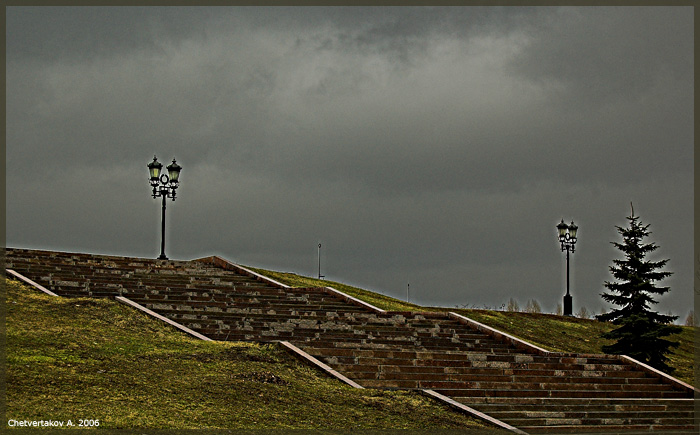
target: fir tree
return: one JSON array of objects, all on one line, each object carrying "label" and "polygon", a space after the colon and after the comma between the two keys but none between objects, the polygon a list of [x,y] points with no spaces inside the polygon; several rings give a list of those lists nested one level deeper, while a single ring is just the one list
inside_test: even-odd
[{"label": "fir tree", "polygon": [[677,347],[678,343],[661,338],[681,331],[681,327],[670,325],[678,316],[662,315],[651,310],[649,305],[659,303],[652,296],[668,293],[670,287],[656,287],[655,283],[671,275],[671,272],[659,271],[670,260],[652,261],[646,260],[645,256],[659,247],[652,243],[643,243],[644,238],[652,234],[648,229],[649,225],[643,225],[632,209],[628,228],[616,227],[623,239],[622,243],[610,242],[626,255],[624,260],[614,260],[610,270],[617,282],[605,282],[605,286],[610,292],[601,294],[602,298],[620,308],[596,316],[597,320],[613,322],[618,328],[602,335],[603,338],[617,340],[614,344],[603,346],[603,352],[613,354],[624,354],[658,369],[669,373],[674,370],[666,364],[668,360],[666,355],[672,347]]}]

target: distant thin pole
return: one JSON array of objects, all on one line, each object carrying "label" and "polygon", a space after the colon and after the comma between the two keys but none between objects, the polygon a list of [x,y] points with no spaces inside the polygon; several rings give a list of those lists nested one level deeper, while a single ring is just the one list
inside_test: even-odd
[{"label": "distant thin pole", "polygon": [[325,276],[321,275],[321,248],[322,246],[320,242],[318,245],[318,279],[323,279],[324,277]]},{"label": "distant thin pole", "polygon": [[410,300],[410,283],[411,282],[407,283],[407,302],[411,301]]}]

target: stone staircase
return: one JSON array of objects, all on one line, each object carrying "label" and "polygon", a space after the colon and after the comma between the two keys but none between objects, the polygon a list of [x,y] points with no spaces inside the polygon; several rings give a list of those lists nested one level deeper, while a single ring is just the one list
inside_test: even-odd
[{"label": "stone staircase", "polygon": [[595,433],[606,432],[620,433],[653,431],[664,433],[698,433],[697,428],[693,428],[694,402],[689,399],[629,398],[599,398],[491,398],[477,404],[473,399],[465,400],[486,414],[506,422],[528,433],[580,433],[591,432]]},{"label": "stone staircase", "polygon": [[616,356],[553,353],[516,343],[501,334],[481,330],[465,319],[448,313],[384,312],[353,300],[327,288],[291,288],[272,282],[215,257],[193,261],[158,260],[16,249],[6,249],[6,268],[14,270],[62,296],[125,297],[215,340],[240,340],[267,342],[288,341],[365,388],[432,390],[527,433],[575,433],[592,432],[627,433],[653,430],[676,433],[699,433],[694,425],[693,389]]}]

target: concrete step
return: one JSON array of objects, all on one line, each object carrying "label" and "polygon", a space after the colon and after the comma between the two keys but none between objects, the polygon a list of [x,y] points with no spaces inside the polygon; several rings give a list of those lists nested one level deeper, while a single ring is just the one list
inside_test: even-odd
[{"label": "concrete step", "polygon": [[232,318],[239,314],[246,314],[248,318],[264,320],[272,316],[278,316],[280,319],[311,315],[316,315],[320,312],[327,313],[323,316],[332,318],[339,317],[338,313],[345,315],[355,312],[351,306],[321,303],[287,302],[283,301],[266,304],[256,304],[238,303],[227,298],[210,298],[195,300],[161,299],[153,299],[125,294],[124,296],[136,302],[152,306],[156,309],[173,310],[182,312],[203,313],[211,311],[213,307],[220,308],[220,312],[230,314]]},{"label": "concrete step", "polygon": [[[599,356],[586,358],[574,358],[559,355],[547,356],[529,355],[522,352],[506,352],[502,353],[492,352],[457,351],[421,351],[416,353],[396,353],[390,356],[394,358],[405,357],[416,359],[434,361],[477,362],[502,362],[504,368],[529,368],[541,370],[551,369],[547,365],[554,367],[563,366],[570,369],[594,371],[600,369],[606,369],[610,371],[623,370],[627,367],[617,358]],[[381,357],[385,354],[366,354],[359,351],[358,356],[367,357]],[[313,349],[320,353],[333,350]]]},{"label": "concrete step", "polygon": [[[409,362],[404,358],[391,358],[387,359],[374,357],[359,357],[353,362],[357,364],[366,365],[410,365],[425,366],[448,367],[459,367],[492,368],[506,370],[539,370],[564,371],[579,376],[585,376],[598,377],[600,373],[609,372],[622,371],[625,366],[618,365],[614,366],[608,365],[569,365],[561,363],[557,364],[551,363],[547,364],[519,362],[499,361],[492,361],[484,354],[473,354],[465,351],[463,356],[458,358],[440,357],[440,359],[425,357],[419,357]],[[339,359],[340,363],[348,363],[343,361]],[[518,356],[518,354],[513,354],[513,356]]]},{"label": "concrete step", "polygon": [[574,407],[582,406],[595,408],[599,407],[605,409],[611,406],[634,410],[646,407],[651,407],[656,410],[661,409],[673,409],[690,410],[694,409],[694,400],[692,397],[688,398],[672,399],[650,398],[637,398],[623,399],[606,397],[598,398],[518,398],[496,397],[474,398],[476,397],[452,397],[456,400],[469,406],[490,407],[507,406],[530,407],[546,407],[566,409],[570,407]]},{"label": "concrete step", "polygon": [[[486,344],[460,341],[456,340],[448,345],[442,343],[439,348],[429,349],[424,347],[433,347],[434,341],[429,338],[423,337],[416,337],[408,334],[404,336],[391,337],[398,339],[405,337],[410,337],[412,341],[422,344],[424,348],[420,349],[410,348],[403,349],[403,352],[391,351],[393,352],[369,350],[358,348],[353,356],[360,358],[389,358],[393,360],[398,360],[399,365],[415,365],[414,359],[426,359],[417,354],[417,352],[428,353],[435,353],[436,351],[447,354],[452,353],[461,353],[476,352],[480,353],[491,352],[498,352],[509,353],[514,352],[511,349],[493,348]],[[332,341],[329,346],[323,348],[317,345],[314,347],[307,347],[307,352],[320,356],[350,356],[345,352],[338,353]],[[362,327],[357,327],[353,329],[367,333]],[[368,334],[375,338],[382,338],[372,334]]]},{"label": "concrete step", "polygon": [[201,309],[194,310],[190,307],[179,304],[159,303],[150,303],[145,305],[157,312],[170,318],[186,321],[200,320],[206,322],[213,321],[220,324],[244,326],[254,328],[263,329],[273,325],[289,324],[290,326],[299,325],[308,326],[312,325],[329,330],[354,331],[358,334],[367,335],[343,322],[343,317],[335,316],[339,312],[334,310],[330,311],[324,307],[312,307],[303,311],[294,311],[289,314],[281,310],[267,309],[262,312],[252,312],[224,305],[222,309],[220,305],[215,306],[207,304]]},{"label": "concrete step", "polygon": [[6,252],[6,267],[13,268],[19,268],[25,265],[30,265],[34,268],[41,267],[46,268],[51,267],[58,270],[71,267],[76,270],[94,268],[131,270],[129,271],[142,270],[162,271],[173,270],[188,273],[195,271],[199,268],[195,263],[184,261],[167,261],[136,258],[85,254],[62,253],[43,251],[24,250],[8,248]]},{"label": "concrete step", "polygon": [[589,389],[583,390],[551,390],[535,389],[531,390],[523,389],[505,389],[501,390],[487,389],[474,389],[443,388],[434,390],[439,393],[451,397],[467,398],[490,397],[544,398],[599,398],[603,397],[618,398],[687,398],[687,393],[673,390],[665,391],[648,391],[642,392],[638,391],[616,390],[593,390]]},{"label": "concrete step", "polygon": [[462,367],[413,366],[409,365],[404,366],[390,365],[377,365],[373,366],[353,364],[339,364],[324,360],[337,370],[344,373],[375,373],[382,372],[386,373],[391,372],[396,373],[415,374],[418,376],[421,374],[462,374],[467,373],[475,377],[482,376],[499,376],[504,372],[500,369]]},{"label": "concrete step", "polygon": [[[427,350],[405,348],[397,349],[370,349],[358,348],[352,349],[332,347],[320,347],[316,346],[304,346],[305,351],[315,356],[326,357],[340,356],[347,357],[385,359],[386,361],[383,365],[390,365],[389,361],[396,361],[402,363],[397,365],[416,366],[415,360],[420,359],[432,359],[437,353]],[[470,352],[472,349],[463,349],[459,351],[446,351],[439,353],[445,356],[440,359],[457,360],[466,358],[465,353]],[[422,343],[426,340],[420,340]]]},{"label": "concrete step", "polygon": [[648,426],[651,430],[651,427],[684,427],[689,426],[687,421],[692,421],[692,417],[688,418],[643,418],[631,417],[622,414],[618,414],[608,418],[548,418],[500,419],[511,426],[522,428],[525,427],[549,427],[553,426],[557,427],[574,425],[581,426],[596,426],[603,427],[612,425],[617,426]]},{"label": "concrete step", "polygon": [[[386,370],[383,366],[379,366],[370,371],[351,371],[353,379],[401,380],[411,380],[424,382],[428,381],[437,382],[447,381],[472,382],[475,388],[479,388],[479,386],[496,388],[496,382],[503,385],[510,384],[515,384],[524,386],[533,385],[549,385],[542,382],[541,378],[537,379],[515,379],[511,376],[505,375],[481,374],[476,374],[468,372],[462,373],[447,373],[443,370],[428,372],[399,372],[390,370]],[[626,387],[626,379],[620,378],[615,382],[610,382],[606,380],[605,384],[607,390],[615,390]],[[569,383],[573,385],[583,385],[594,384],[587,378],[576,378],[572,379],[567,379],[562,383]],[[638,385],[645,385],[656,381],[652,379],[645,379],[645,382]],[[629,389],[635,391],[645,391],[635,389],[631,383]],[[598,389],[596,385],[592,385],[593,388]],[[437,388],[434,384],[431,388]]]},{"label": "concrete step", "polygon": [[651,433],[660,433],[664,435],[697,435],[697,427],[692,424],[668,425],[658,425],[640,424],[636,425],[630,424],[625,424],[619,425],[615,424],[597,425],[562,424],[554,426],[520,426],[519,429],[529,434],[564,434],[607,433],[631,435],[640,434],[648,435]]},{"label": "concrete step", "polygon": [[547,390],[552,392],[561,391],[594,391],[603,394],[609,391],[639,393],[644,394],[649,393],[673,391],[672,387],[667,384],[620,384],[598,383],[576,383],[563,378],[560,380],[555,380],[545,383],[531,383],[518,379],[504,382],[484,381],[451,381],[423,382],[424,388],[439,389],[463,389],[467,388],[501,390]]},{"label": "concrete step", "polygon": [[302,299],[283,294],[273,296],[267,295],[263,296],[239,291],[235,289],[224,292],[215,292],[209,291],[203,292],[192,289],[183,289],[183,291],[177,292],[166,290],[126,289],[123,293],[127,297],[135,301],[143,301],[147,303],[151,301],[164,301],[181,303],[186,306],[188,301],[205,302],[210,300],[227,302],[233,307],[253,309],[268,309],[273,306],[282,309],[302,308],[308,305],[317,306],[322,306],[348,312],[359,313],[363,312],[363,308],[332,299],[313,297]]},{"label": "concrete step", "polygon": [[627,385],[559,382],[543,383],[529,383],[518,381],[495,382],[491,381],[474,381],[465,376],[469,380],[431,380],[425,379],[421,376],[409,376],[404,379],[386,378],[363,379],[363,386],[382,388],[417,388],[432,389],[447,396],[462,395],[453,392],[472,391],[472,395],[478,395],[477,392],[483,392],[487,395],[503,394],[509,396],[520,396],[521,391],[523,396],[552,397],[605,397],[605,395],[623,395],[611,397],[654,397],[672,394],[666,397],[677,397],[671,387],[665,384],[649,384]]},{"label": "concrete step", "polygon": [[[354,364],[345,357],[323,357],[314,355],[341,372],[354,379],[413,381],[456,381],[473,382],[473,388],[482,385],[493,388],[497,385],[487,383],[497,382],[511,389],[522,388],[520,382],[532,385],[546,385],[546,382],[564,384],[565,386],[558,389],[569,389],[574,388],[567,384],[578,385],[582,390],[596,389],[600,391],[610,390],[633,391],[641,391],[641,394],[648,394],[650,389],[665,391],[669,388],[658,387],[659,380],[652,378],[598,377],[594,378],[582,377],[573,377],[551,378],[539,376],[527,376],[521,377],[506,373],[503,369],[485,368],[438,366],[392,365],[366,365]],[[648,385],[657,385],[656,387],[647,388]],[[353,352],[347,348],[347,354]],[[611,375],[619,375],[617,371]],[[339,360],[346,361],[343,365]],[[437,387],[432,383],[431,388]],[[642,388],[635,388],[639,384]],[[426,388],[430,384],[424,384]]]},{"label": "concrete step", "polygon": [[629,419],[676,419],[681,418],[685,419],[692,418],[694,414],[694,410],[661,410],[651,411],[646,409],[634,411],[627,409],[622,409],[618,410],[609,408],[594,410],[581,406],[573,410],[543,410],[523,409],[504,411],[495,411],[490,409],[489,415],[499,419],[513,421],[517,419],[619,419],[622,417]]}]

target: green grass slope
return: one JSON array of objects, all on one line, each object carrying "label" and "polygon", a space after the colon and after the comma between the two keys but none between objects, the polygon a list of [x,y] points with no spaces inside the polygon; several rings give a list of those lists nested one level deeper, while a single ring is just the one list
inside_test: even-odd
[{"label": "green grass slope", "polygon": [[[534,314],[518,312],[430,307],[424,307],[362,289],[336,282],[305,277],[290,273],[275,272],[262,269],[252,269],[259,273],[291,286],[306,287],[329,286],[383,309],[391,311],[451,311],[497,329],[551,351],[596,354],[602,353],[602,346],[611,342],[600,338],[602,333],[614,329],[611,324],[594,320],[543,314]],[[671,361],[669,365],[675,368],[673,376],[691,385],[695,385],[694,369],[694,332],[692,327],[683,327],[683,332],[668,338],[681,344],[669,355]]]},{"label": "green grass slope", "polygon": [[6,297],[6,419],[72,422],[77,427],[80,419],[98,420],[100,428],[125,429],[195,429],[206,428],[245,429],[330,429],[334,430],[379,429],[466,429],[480,432],[488,426],[418,394],[404,391],[357,390],[330,378],[296,359],[277,346],[248,343],[206,342],[194,339],[161,322],[114,301],[50,297],[11,280],[4,280]]}]

